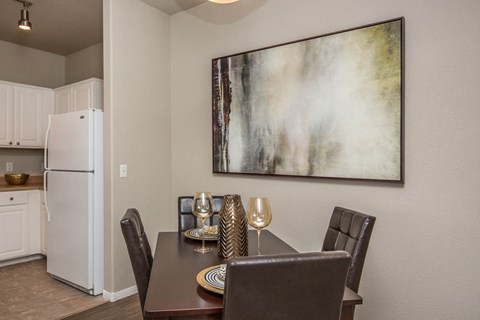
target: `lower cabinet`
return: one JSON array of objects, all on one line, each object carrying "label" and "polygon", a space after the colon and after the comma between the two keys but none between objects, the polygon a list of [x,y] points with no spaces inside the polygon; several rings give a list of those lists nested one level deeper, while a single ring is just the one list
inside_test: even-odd
[{"label": "lower cabinet", "polygon": [[0,192],[0,261],[12,259],[40,253],[40,216],[39,199],[40,193],[37,189],[30,191]]},{"label": "lower cabinet", "polygon": [[13,206],[8,206],[0,207],[0,260],[5,260],[28,255],[29,250],[28,243],[28,234],[29,230],[28,225],[28,205],[15,205]]},{"label": "lower cabinet", "polygon": [[40,194],[40,253],[44,255],[47,255],[47,223],[48,225],[47,217],[48,219],[47,211],[44,199],[44,191],[41,191]]}]

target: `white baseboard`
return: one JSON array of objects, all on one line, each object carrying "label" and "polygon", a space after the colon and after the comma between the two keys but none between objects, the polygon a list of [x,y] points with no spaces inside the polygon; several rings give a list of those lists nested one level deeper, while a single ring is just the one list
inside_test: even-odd
[{"label": "white baseboard", "polygon": [[35,254],[30,256],[22,257],[9,260],[5,260],[0,262],[0,267],[2,267],[15,264],[22,263],[26,262],[40,259],[45,258],[43,255],[39,254]]},{"label": "white baseboard", "polygon": [[114,302],[118,300],[122,299],[137,293],[138,291],[136,286],[133,286],[117,292],[108,292],[104,290],[103,293],[103,297],[105,300],[109,300],[110,302]]}]

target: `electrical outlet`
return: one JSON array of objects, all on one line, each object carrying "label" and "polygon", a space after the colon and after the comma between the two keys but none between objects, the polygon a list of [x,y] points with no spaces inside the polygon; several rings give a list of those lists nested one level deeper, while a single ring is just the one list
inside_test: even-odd
[{"label": "electrical outlet", "polygon": [[120,167],[120,177],[127,177],[127,165],[125,164],[121,164]]},{"label": "electrical outlet", "polygon": [[6,162],[6,172],[13,172],[13,162]]}]

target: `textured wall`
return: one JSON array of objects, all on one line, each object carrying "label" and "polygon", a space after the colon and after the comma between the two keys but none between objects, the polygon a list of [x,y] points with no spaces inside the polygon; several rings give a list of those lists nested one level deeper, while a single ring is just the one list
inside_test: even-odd
[{"label": "textured wall", "polygon": [[39,50],[33,49],[3,41],[0,41],[0,80],[15,82],[25,84],[51,88],[59,87],[65,85],[65,57]]},{"label": "textured wall", "polygon": [[[423,320],[480,319],[480,308],[477,300],[480,282],[480,258],[478,252],[480,217],[480,125],[480,98],[478,87],[480,80],[480,2],[476,0],[449,1],[445,0],[405,1],[386,0],[342,1],[308,0],[296,1],[276,0],[243,0],[231,5],[218,6],[208,3],[172,16],[172,214],[172,218],[176,216],[175,198],[180,195],[189,195],[198,190],[208,190],[215,194],[240,193],[245,205],[249,196],[262,195],[270,197],[274,220],[269,228],[300,251],[320,250],[328,221],[334,206],[339,205],[376,215],[378,219],[373,234],[360,288],[365,303],[356,310],[357,320]],[[211,59],[227,55],[403,16],[406,23],[406,112],[405,185],[310,179],[220,175],[212,175],[211,129]]]},{"label": "textured wall", "polygon": [[103,43],[99,43],[71,54],[65,57],[65,84],[67,85],[94,77],[95,78],[103,79]]},{"label": "textured wall", "polygon": [[42,175],[42,165],[44,157],[43,149],[16,149],[0,148],[0,177],[6,172],[6,162],[12,162],[14,167],[13,172],[21,172],[28,173],[32,175]]},{"label": "textured wall", "polygon": [[[134,207],[140,211],[151,245],[155,247],[157,232],[171,226],[170,159],[170,38],[169,16],[138,0],[105,0],[104,5],[106,70],[105,75],[105,141],[106,189],[105,193],[106,237],[106,291],[116,292],[134,285],[133,274],[119,223],[127,208]],[[119,164],[128,164],[128,178],[119,178]]]}]

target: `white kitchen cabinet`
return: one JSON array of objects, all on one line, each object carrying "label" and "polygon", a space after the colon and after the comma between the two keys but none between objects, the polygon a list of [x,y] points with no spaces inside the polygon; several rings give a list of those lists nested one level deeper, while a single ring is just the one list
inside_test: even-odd
[{"label": "white kitchen cabinet", "polygon": [[28,209],[28,192],[2,192],[0,195],[0,261],[25,256],[29,254],[29,232]]},{"label": "white kitchen cabinet", "polygon": [[63,88],[55,89],[55,108],[54,113],[57,114],[69,112],[73,111],[72,87],[61,87]]},{"label": "white kitchen cabinet", "polygon": [[40,201],[40,193],[37,189],[30,191],[22,191],[0,192],[0,261],[29,256],[41,253],[41,238],[40,209],[39,205]]},{"label": "white kitchen cabinet", "polygon": [[32,190],[28,192],[28,210],[29,232],[29,255],[32,255],[41,253],[41,222],[40,205],[39,207],[40,199],[40,190]]},{"label": "white kitchen cabinet", "polygon": [[54,94],[52,89],[29,86],[11,83],[2,81],[0,84],[0,147],[17,148],[43,148],[45,134],[48,123],[48,115],[53,112],[53,100]]},{"label": "white kitchen cabinet", "polygon": [[28,147],[43,147],[44,145],[46,122],[48,114],[46,105],[51,104],[53,96],[53,93],[49,90],[16,86],[14,89],[15,93],[15,129],[14,140],[15,146]]},{"label": "white kitchen cabinet", "polygon": [[40,194],[40,253],[44,255],[47,255],[47,223],[48,225],[47,217],[48,219],[44,197],[44,191],[41,191]]},{"label": "white kitchen cabinet", "polygon": [[55,89],[55,114],[85,110],[90,108],[103,109],[103,80],[93,78]]},{"label": "white kitchen cabinet", "polygon": [[14,121],[12,120],[14,116],[14,110],[13,103],[14,105],[13,92],[13,86],[8,84],[0,83],[0,146],[8,146],[12,139]]}]

